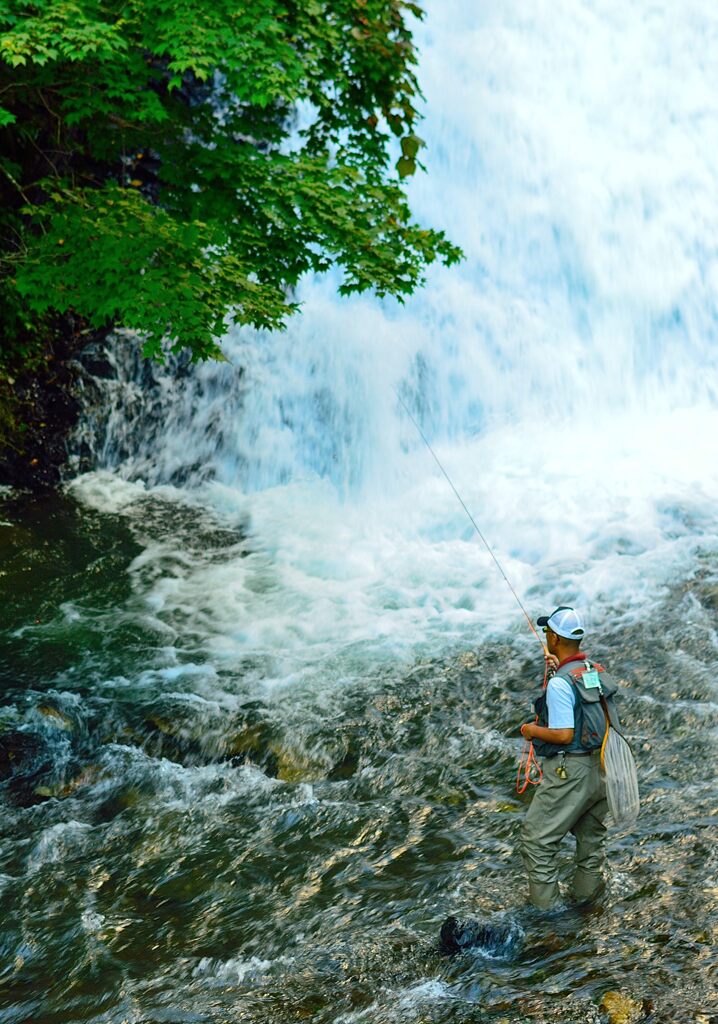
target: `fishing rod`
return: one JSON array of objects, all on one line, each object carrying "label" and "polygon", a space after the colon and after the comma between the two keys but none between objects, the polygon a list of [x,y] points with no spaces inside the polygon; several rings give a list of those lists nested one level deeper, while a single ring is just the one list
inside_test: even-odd
[{"label": "fishing rod", "polygon": [[539,635],[529,615],[516,591],[487,540],[448,474],[412,413],[398,390],[394,388],[398,399],[453,491],[478,535],[517,602],[531,630],[541,645],[544,653],[549,654],[546,646]]}]

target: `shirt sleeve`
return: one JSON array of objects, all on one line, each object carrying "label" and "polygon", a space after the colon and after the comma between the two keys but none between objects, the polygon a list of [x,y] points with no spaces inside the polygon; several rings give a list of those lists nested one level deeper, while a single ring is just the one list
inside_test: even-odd
[{"label": "shirt sleeve", "polygon": [[569,682],[560,678],[551,678],[547,686],[548,727],[552,729],[573,729],[575,725],[574,715],[575,695]]}]

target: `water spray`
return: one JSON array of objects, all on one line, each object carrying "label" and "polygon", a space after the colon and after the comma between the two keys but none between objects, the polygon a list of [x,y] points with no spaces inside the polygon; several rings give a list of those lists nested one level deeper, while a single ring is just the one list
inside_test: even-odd
[{"label": "water spray", "polygon": [[548,650],[538,633],[521,600],[484,535],[457,489],[407,405],[396,387],[395,392],[399,401],[449,484],[482,542],[514,597],[526,619],[527,623],[541,645],[545,655],[548,655]]}]

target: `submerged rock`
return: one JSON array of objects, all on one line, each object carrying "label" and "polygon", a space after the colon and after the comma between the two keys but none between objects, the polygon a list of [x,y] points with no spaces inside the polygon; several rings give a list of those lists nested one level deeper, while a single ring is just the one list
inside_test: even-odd
[{"label": "submerged rock", "polygon": [[124,731],[127,738],[141,747],[152,757],[164,758],[186,766],[205,764],[222,759],[218,754],[218,736],[220,727],[220,717],[214,708],[199,704],[187,699],[162,697],[141,709],[142,718],[126,723]]},{"label": "submerged rock", "polygon": [[326,776],[328,781],[345,781],[353,777],[358,770],[360,758],[359,751],[350,747],[346,752],[341,759],[337,761]]},{"label": "submerged rock", "polygon": [[87,762],[90,753],[78,739],[76,723],[65,713],[48,703],[35,707],[34,726],[39,718],[41,729],[18,729],[0,734],[0,794],[14,806],[29,807],[52,798],[63,799],[74,794],[77,790],[96,781],[101,773],[97,764]]},{"label": "submerged rock", "polygon": [[36,786],[33,792],[38,796],[44,799],[54,798],[59,799],[64,799],[72,795],[79,789],[85,786],[93,784],[102,774],[100,767],[96,765],[88,765],[70,778],[47,785]]},{"label": "submerged rock", "polygon": [[516,922],[508,918],[489,919],[482,922],[472,918],[460,920],[451,915],[444,922],[440,930],[439,943],[439,951],[447,956],[471,950],[477,951],[493,957],[507,957],[520,947],[523,938],[523,930]]},{"label": "submerged rock", "polygon": [[276,778],[286,782],[316,782],[323,779],[327,776],[328,768],[326,762],[312,756],[302,749],[282,744],[274,744],[271,749],[276,761]]},{"label": "submerged rock", "polygon": [[245,722],[235,727],[233,731],[224,741],[224,759],[233,760],[251,760],[257,763],[261,762],[268,754],[269,748],[277,733],[276,727],[264,720]]}]

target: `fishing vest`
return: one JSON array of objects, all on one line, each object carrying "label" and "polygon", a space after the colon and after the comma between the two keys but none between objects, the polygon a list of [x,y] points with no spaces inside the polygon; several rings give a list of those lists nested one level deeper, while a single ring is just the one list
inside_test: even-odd
[{"label": "fishing vest", "polygon": [[[553,678],[563,679],[571,684],[574,697],[574,735],[570,744],[562,745],[550,743],[534,738],[533,743],[536,754],[541,757],[551,757],[561,752],[570,753],[586,753],[601,747],[606,729],[606,718],[601,697],[605,698],[605,703],[611,725],[620,732],[620,726],[614,700],[618,687],[602,666],[584,659],[570,661],[559,667]],[[542,690],[534,705],[539,725],[548,728],[547,690]],[[587,683],[594,685],[586,685],[582,679],[587,672]]]}]

